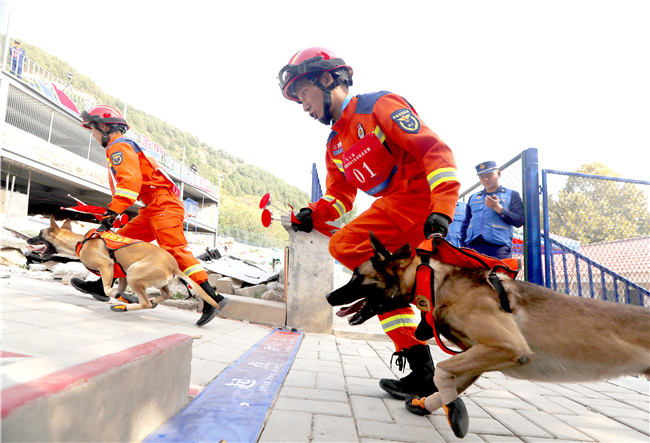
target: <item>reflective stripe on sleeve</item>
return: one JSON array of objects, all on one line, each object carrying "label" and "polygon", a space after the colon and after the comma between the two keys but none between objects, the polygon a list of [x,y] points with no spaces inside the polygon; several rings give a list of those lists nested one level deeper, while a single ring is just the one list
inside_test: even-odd
[{"label": "reflective stripe on sleeve", "polygon": [[402,327],[417,328],[418,323],[414,315],[396,315],[385,319],[380,322],[385,333],[387,333],[395,329]]},{"label": "reflective stripe on sleeve", "polygon": [[381,130],[379,126],[377,126],[373,131],[382,143],[385,141],[386,137],[382,130]]},{"label": "reflective stripe on sleeve", "polygon": [[431,192],[439,185],[444,182],[449,181],[459,181],[457,175],[457,170],[454,168],[441,168],[431,172],[427,177]]},{"label": "reflective stripe on sleeve", "polygon": [[135,202],[137,199],[139,194],[128,189],[122,188],[116,188],[115,191],[115,195],[118,196],[124,197]]},{"label": "reflective stripe on sleeve", "polygon": [[334,204],[332,205],[336,210],[338,212],[339,216],[340,217],[346,213],[345,206],[339,201],[334,197],[329,195],[325,195],[324,197],[323,195],[323,199],[329,202],[336,200]]}]

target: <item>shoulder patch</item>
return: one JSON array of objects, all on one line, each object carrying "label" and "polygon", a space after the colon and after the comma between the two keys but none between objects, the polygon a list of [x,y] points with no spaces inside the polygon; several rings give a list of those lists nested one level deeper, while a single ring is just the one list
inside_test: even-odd
[{"label": "shoulder patch", "polygon": [[120,165],[123,160],[123,155],[122,151],[117,151],[111,155],[111,161],[114,167],[115,166]]},{"label": "shoulder patch", "polygon": [[391,114],[391,118],[395,121],[402,130],[408,133],[418,133],[420,129],[420,123],[418,119],[411,110],[406,108],[401,109],[396,111]]}]

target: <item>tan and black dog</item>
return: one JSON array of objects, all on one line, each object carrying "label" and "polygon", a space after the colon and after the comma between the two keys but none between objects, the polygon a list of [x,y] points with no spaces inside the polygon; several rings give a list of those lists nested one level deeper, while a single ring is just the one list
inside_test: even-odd
[{"label": "tan and black dog", "polygon": [[[204,301],[219,309],[217,303],[197,284],[182,273],[172,255],[158,246],[145,242],[134,243],[114,251],[115,261],[111,258],[102,238],[91,238],[85,242],[78,252],[79,258],[86,268],[96,270],[100,273],[105,293],[110,297],[116,297],[126,289],[127,283],[138,296],[139,300],[137,304],[110,306],[113,311],[132,311],[142,309],[150,309],[171,297],[169,286],[177,276],[195,290]],[[84,235],[73,233],[70,220],[66,219],[60,228],[52,217],[50,217],[50,227],[42,230],[39,235],[26,240],[29,245],[40,245],[30,248],[45,258],[57,253],[75,257],[77,245],[85,240]],[[126,278],[120,278],[118,288],[112,288],[115,263],[119,264],[126,274]],[[150,301],[146,293],[148,286],[160,289],[161,295]]]},{"label": "tan and black dog", "polygon": [[[463,268],[431,260],[434,276],[435,303],[431,309],[437,330],[451,342],[466,350],[436,365],[434,380],[439,391],[426,399],[408,400],[406,407],[413,413],[425,415],[443,406],[453,431],[460,438],[467,433],[468,418],[460,396],[483,372],[499,371],[513,378],[551,382],[584,382],[610,379],[631,375],[642,375],[650,379],[650,308],[560,294],[547,288],[498,274],[511,306],[511,314],[501,309],[498,294],[488,280],[488,270]],[[347,315],[354,314],[350,321],[357,324],[370,318],[377,306],[401,300],[400,304],[413,302],[413,288],[417,267],[422,263],[419,256],[411,257],[411,248],[407,244],[392,254],[371,234],[371,242],[376,255],[355,270],[351,282],[326,296],[333,306],[348,304],[360,299],[354,306],[341,310]]]}]

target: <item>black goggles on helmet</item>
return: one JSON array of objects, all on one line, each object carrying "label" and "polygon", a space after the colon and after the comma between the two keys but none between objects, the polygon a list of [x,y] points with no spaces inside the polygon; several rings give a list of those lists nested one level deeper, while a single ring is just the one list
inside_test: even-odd
[{"label": "black goggles on helmet", "polygon": [[282,90],[284,90],[287,84],[291,82],[294,78],[299,77],[305,74],[315,72],[329,71],[336,68],[336,67],[345,66],[345,62],[341,58],[336,58],[325,60],[320,56],[316,56],[297,64],[288,64],[279,71],[278,77]]}]

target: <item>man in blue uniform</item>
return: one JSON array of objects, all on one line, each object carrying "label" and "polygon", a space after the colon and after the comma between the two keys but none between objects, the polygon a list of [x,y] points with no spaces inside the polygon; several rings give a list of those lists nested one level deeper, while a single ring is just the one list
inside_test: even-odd
[{"label": "man in blue uniform", "polygon": [[460,247],[460,235],[462,223],[464,219],[466,210],[466,203],[458,199],[456,206],[452,222],[449,226],[449,230],[446,239],[455,246]]},{"label": "man in blue uniform", "polygon": [[519,192],[500,186],[499,181],[501,174],[494,161],[487,161],[476,166],[477,174],[484,189],[472,195],[468,202],[460,235],[461,246],[471,248],[481,253],[497,258],[511,258],[514,228],[523,226],[524,220],[523,204]]}]

